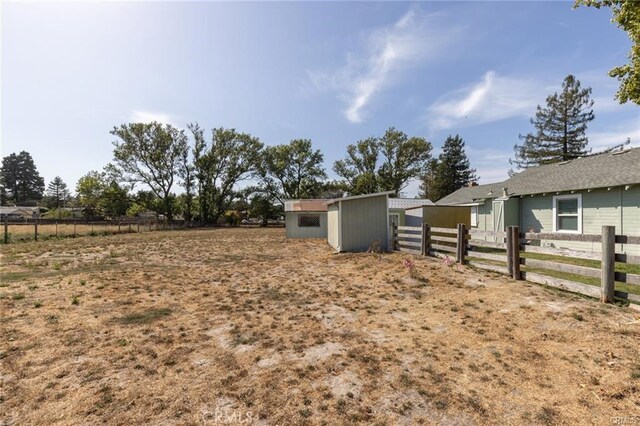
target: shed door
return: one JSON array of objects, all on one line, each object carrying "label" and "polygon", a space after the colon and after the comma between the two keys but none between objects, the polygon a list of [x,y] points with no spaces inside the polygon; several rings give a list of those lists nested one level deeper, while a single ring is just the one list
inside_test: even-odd
[{"label": "shed door", "polygon": [[497,231],[502,232],[504,231],[504,203],[501,201],[494,201],[492,206],[493,216],[493,231]]}]

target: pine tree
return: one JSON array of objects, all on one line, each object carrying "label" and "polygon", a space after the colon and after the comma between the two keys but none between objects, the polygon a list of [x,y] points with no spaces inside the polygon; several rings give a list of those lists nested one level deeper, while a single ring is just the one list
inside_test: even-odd
[{"label": "pine tree", "polygon": [[422,181],[419,188],[420,190],[419,197],[424,199],[435,200],[434,195],[434,185],[436,178],[436,173],[438,166],[438,159],[432,158],[428,163],[426,173],[422,176]]},{"label": "pine tree", "polygon": [[30,154],[25,151],[23,151],[18,154],[13,153],[3,158],[0,173],[1,199],[2,205],[12,204],[19,205],[34,205],[42,199],[44,190],[44,180],[40,175]]},{"label": "pine tree", "polygon": [[464,140],[458,135],[447,137],[444,143],[442,152],[438,158],[437,163],[430,163],[431,172],[427,174],[426,178],[422,185],[428,190],[422,192],[428,192],[429,197],[434,201],[440,199],[465,186],[477,181],[476,170],[470,167],[470,162],[464,149],[465,145]]},{"label": "pine tree", "polygon": [[47,187],[46,195],[48,199],[48,203],[50,208],[56,208],[64,207],[66,203],[70,196],[70,193],[65,182],[57,175],[49,184]]},{"label": "pine tree", "polygon": [[592,108],[594,102],[590,98],[591,88],[582,88],[580,82],[572,75],[568,75],[562,85],[562,92],[548,96],[546,100],[547,106],[543,108],[538,104],[535,118],[530,121],[537,132],[519,136],[523,143],[514,145],[515,158],[509,161],[522,170],[529,167],[569,160],[588,155],[591,150],[587,148],[588,140],[586,133],[588,123],[595,118]]}]

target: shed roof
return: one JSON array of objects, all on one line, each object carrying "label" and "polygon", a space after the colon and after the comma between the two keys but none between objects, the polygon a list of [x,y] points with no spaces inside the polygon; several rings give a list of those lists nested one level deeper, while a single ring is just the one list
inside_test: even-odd
[{"label": "shed roof", "polygon": [[367,194],[357,195],[339,198],[328,200],[325,204],[330,205],[340,201],[348,201],[358,199],[388,195],[386,196],[396,193],[393,191],[385,191],[387,192],[382,192]]},{"label": "shed roof", "polygon": [[327,211],[327,199],[301,199],[297,200],[285,200],[285,212],[318,212]]},{"label": "shed roof", "polygon": [[389,198],[388,203],[388,207],[391,209],[404,209],[423,206],[426,205],[434,205],[433,201],[426,199],[421,199],[399,198]]},{"label": "shed roof", "polygon": [[461,189],[437,201],[437,205],[448,205],[466,203],[483,198],[494,198],[502,195],[502,188],[506,188],[507,194],[511,196],[529,195],[541,193],[591,189],[640,184],[640,148],[633,148],[622,151],[601,154],[530,168],[523,171],[502,182]]}]

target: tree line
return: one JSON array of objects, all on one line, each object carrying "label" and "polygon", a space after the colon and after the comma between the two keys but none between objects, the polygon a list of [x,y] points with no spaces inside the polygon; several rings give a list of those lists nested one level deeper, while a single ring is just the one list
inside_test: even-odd
[{"label": "tree line", "polygon": [[[458,135],[450,135],[445,140],[440,155],[432,157],[432,144],[423,137],[409,135],[391,126],[383,135],[363,139],[347,146],[345,157],[332,164],[336,179],[330,180],[324,166],[324,155],[307,139],[295,139],[282,145],[265,146],[258,137],[237,130],[220,127],[206,131],[197,123],[189,124],[186,129],[178,129],[170,124],[152,123],[124,123],[109,132],[115,137],[112,161],[101,171],[90,171],[76,182],[74,198],[60,177],[55,177],[46,188],[30,154],[24,151],[3,158],[0,173],[0,196],[3,205],[14,204],[18,205],[39,204],[54,210],[70,206],[80,206],[87,216],[117,217],[150,211],[171,220],[176,216],[205,223],[217,223],[221,220],[236,221],[233,211],[247,211],[265,221],[281,214],[285,199],[326,198],[390,191],[399,197],[412,179],[421,181],[420,196],[435,201],[463,187],[477,182],[478,177],[467,156],[464,140]],[[539,105],[531,122],[535,130],[520,137],[522,143],[514,145],[514,157],[511,161],[516,170],[589,155],[587,125],[595,118],[590,88],[583,88],[573,75],[564,78],[561,91],[548,96],[544,107]]]}]

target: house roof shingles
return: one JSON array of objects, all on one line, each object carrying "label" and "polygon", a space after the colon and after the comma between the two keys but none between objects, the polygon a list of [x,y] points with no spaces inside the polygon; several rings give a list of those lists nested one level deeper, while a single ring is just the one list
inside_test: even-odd
[{"label": "house roof shingles", "polygon": [[502,195],[502,188],[506,188],[508,196],[528,195],[552,192],[560,192],[611,187],[636,184],[640,184],[640,148],[633,148],[628,150],[591,156],[527,169],[502,182],[474,187],[463,188],[437,201],[436,205],[449,205],[469,203],[482,198],[494,198]]}]

